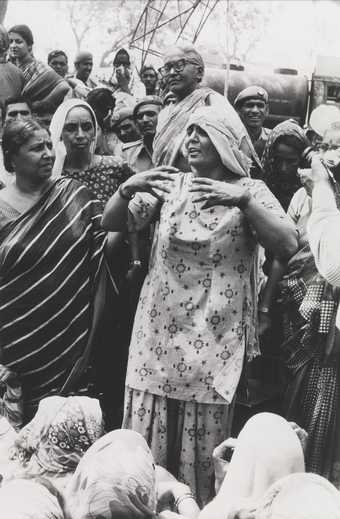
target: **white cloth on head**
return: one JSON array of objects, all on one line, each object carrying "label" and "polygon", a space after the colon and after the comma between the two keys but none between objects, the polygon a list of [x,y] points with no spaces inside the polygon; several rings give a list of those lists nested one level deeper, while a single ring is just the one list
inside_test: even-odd
[{"label": "white cloth on head", "polygon": [[50,125],[50,129],[52,144],[56,155],[53,170],[52,176],[57,177],[61,176],[63,169],[66,156],[66,149],[62,139],[62,133],[67,116],[72,109],[78,107],[84,107],[89,111],[93,120],[94,128],[95,132],[93,144],[91,146],[91,154],[93,155],[95,150],[97,138],[97,122],[95,114],[92,108],[87,102],[80,99],[68,99],[59,106],[53,116]]},{"label": "white cloth on head", "polygon": [[63,519],[64,515],[57,499],[45,486],[32,480],[18,479],[9,482],[0,488],[0,503],[1,517],[8,519]]},{"label": "white cloth on head", "polygon": [[340,493],[333,485],[324,478],[316,474],[308,473],[295,473],[287,476],[272,485],[263,498],[257,507],[254,519],[340,519]]},{"label": "white cloth on head", "polygon": [[95,442],[86,453],[80,462],[66,489],[65,497],[68,519],[83,519],[87,517],[100,517],[104,519],[110,519],[114,517],[134,519],[146,519],[154,516],[156,509],[155,468],[153,457],[147,443],[139,433],[126,429],[121,429],[110,432]]},{"label": "white cloth on head", "polygon": [[227,473],[217,496],[201,512],[199,519],[233,519],[235,515],[234,511],[257,501],[272,484],[288,474],[304,471],[304,457],[302,447],[298,437],[288,422],[280,416],[272,413],[260,413],[250,418],[238,436],[237,445],[233,454]]}]

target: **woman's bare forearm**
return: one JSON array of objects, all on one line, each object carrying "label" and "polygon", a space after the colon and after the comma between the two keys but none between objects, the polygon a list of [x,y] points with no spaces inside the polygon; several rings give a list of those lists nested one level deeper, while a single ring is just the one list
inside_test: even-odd
[{"label": "woman's bare forearm", "polygon": [[246,204],[242,209],[247,218],[255,230],[259,241],[263,247],[269,251],[278,258],[284,261],[289,259],[296,251],[298,246],[297,232],[293,223],[285,218],[281,218],[277,215],[271,212],[263,205],[250,196]]}]

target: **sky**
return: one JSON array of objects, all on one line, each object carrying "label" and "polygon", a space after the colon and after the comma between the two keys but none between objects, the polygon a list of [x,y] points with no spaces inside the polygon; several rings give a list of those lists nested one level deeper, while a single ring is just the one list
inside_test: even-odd
[{"label": "sky", "polygon": [[[340,33],[339,29],[340,9],[340,0],[251,0],[264,10],[270,9],[274,12],[270,25],[263,31],[263,35],[249,56],[252,63],[258,63],[270,68],[283,66],[296,69],[310,76],[315,64],[317,54],[340,57]],[[75,53],[75,43],[65,14],[56,11],[54,0],[10,0],[5,23],[7,28],[16,23],[25,23],[31,27],[36,41],[34,51],[37,58],[45,60],[48,52],[56,48],[62,48],[69,54],[71,61]],[[211,41],[214,36],[221,41],[224,37],[222,23],[219,28],[220,34],[214,35],[214,28],[207,25],[206,30],[202,33],[201,42]],[[94,39],[91,43],[95,64],[102,50]],[[140,8],[139,0],[128,0],[135,3]],[[98,43],[100,39],[100,28],[98,28]],[[115,0],[106,0],[112,2],[114,8]]]}]

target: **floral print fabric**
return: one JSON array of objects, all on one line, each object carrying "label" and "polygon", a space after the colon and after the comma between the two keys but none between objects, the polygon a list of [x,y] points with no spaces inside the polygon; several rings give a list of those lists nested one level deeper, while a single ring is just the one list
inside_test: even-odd
[{"label": "floral print fabric", "polygon": [[64,397],[54,396],[43,399],[40,403],[38,410],[33,420],[22,429],[15,443],[15,448],[12,454],[12,459],[17,459],[24,468],[26,472],[32,475],[59,474],[70,472],[74,470],[85,451],[104,433],[101,409],[98,400],[86,397]]},{"label": "floral print fabric", "polygon": [[126,406],[123,427],[127,427],[142,434],[149,444],[156,464],[167,467],[174,476],[189,486],[200,504],[204,504],[211,498],[212,488],[212,477],[214,472],[212,453],[215,447],[231,434],[232,417],[234,406],[229,406],[224,404],[214,405],[172,400],[132,389],[128,389],[126,396]]},{"label": "floral print fabric", "polygon": [[87,187],[101,203],[103,208],[108,200],[116,191],[121,183],[125,181],[133,172],[125,162],[120,157],[102,156],[95,156],[92,164],[87,169],[80,171],[69,171],[65,168],[61,174],[78,181]]},{"label": "floral print fabric", "polygon": [[[192,203],[194,195],[188,191],[191,184],[192,174],[177,174],[171,192],[161,209],[158,231],[155,235],[148,273],[141,294],[132,334],[126,383],[130,388],[175,399],[205,403],[231,403],[239,381],[245,350],[251,357],[258,352],[256,333],[256,284],[257,272],[254,266],[257,252],[257,242],[255,234],[243,213],[236,207],[227,208],[220,206],[201,211],[201,204]],[[244,178],[234,180],[235,184],[246,185],[256,200],[263,204],[268,210],[285,218],[282,208],[263,182]],[[143,193],[135,197],[128,206],[137,226],[142,227],[147,224],[157,210],[157,200]]]},{"label": "floral print fabric", "polygon": [[122,429],[113,431],[100,438],[85,454],[68,484],[65,491],[65,499],[68,519],[107,519],[122,518],[145,519],[155,517],[156,507],[156,492],[155,469],[154,461],[150,450],[142,436],[136,432]]}]

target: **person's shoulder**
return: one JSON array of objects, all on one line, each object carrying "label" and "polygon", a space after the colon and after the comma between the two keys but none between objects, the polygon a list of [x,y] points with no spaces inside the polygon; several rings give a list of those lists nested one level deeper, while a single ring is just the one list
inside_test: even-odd
[{"label": "person's shoulder", "polygon": [[299,207],[301,208],[305,203],[309,201],[309,197],[306,191],[302,186],[301,188],[296,191],[291,200],[290,205],[290,206]]},{"label": "person's shoulder", "polygon": [[272,130],[266,127],[262,127],[261,137],[267,140]]},{"label": "person's shoulder", "polygon": [[122,146],[122,151],[128,151],[137,147],[141,146],[143,143],[142,139],[139,139],[139,140],[126,143],[125,142]]}]

